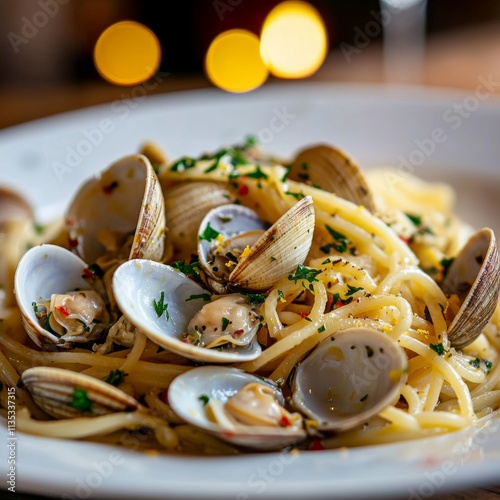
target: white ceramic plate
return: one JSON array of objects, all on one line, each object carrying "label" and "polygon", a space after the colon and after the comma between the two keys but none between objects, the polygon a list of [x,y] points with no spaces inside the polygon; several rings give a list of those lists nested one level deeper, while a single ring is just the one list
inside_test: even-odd
[{"label": "white ceramic plate", "polygon": [[[60,214],[81,181],[123,155],[135,152],[147,138],[158,142],[172,157],[212,150],[221,145],[240,141],[248,134],[257,134],[268,150],[286,157],[304,145],[325,141],[336,144],[356,158],[362,166],[395,165],[403,176],[408,170],[451,182],[458,190],[458,212],[476,226],[488,225],[500,232],[500,103],[487,95],[481,102],[475,95],[443,91],[302,83],[293,85],[271,85],[247,95],[229,95],[212,89],[136,99],[143,94],[142,89],[132,91],[131,99],[29,123],[0,132],[0,183],[18,190],[32,201],[42,222]],[[17,490],[77,498],[89,497],[199,499],[267,499],[400,497],[418,499],[440,492],[500,481],[500,422],[491,422],[486,427],[419,441],[346,450],[301,453],[297,456],[278,453],[245,455],[231,458],[204,458],[161,456],[151,457],[136,453],[132,444],[122,449],[81,442],[54,440],[24,435],[17,435]],[[0,459],[0,473],[5,477],[8,459]],[[0,428],[0,442],[7,443],[7,430]]]}]

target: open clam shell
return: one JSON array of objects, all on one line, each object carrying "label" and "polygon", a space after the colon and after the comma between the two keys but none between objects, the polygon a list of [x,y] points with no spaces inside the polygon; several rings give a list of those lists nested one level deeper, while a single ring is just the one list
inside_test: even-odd
[{"label": "open clam shell", "polygon": [[[227,205],[210,211],[201,223],[198,248],[201,264],[209,276],[220,282],[226,282],[230,288],[258,291],[266,290],[273,286],[278,280],[304,262],[311,246],[315,222],[313,201],[309,195],[298,202],[264,232],[259,232],[266,226],[252,210],[238,205]],[[222,246],[226,240],[229,244],[224,251],[231,252],[231,244],[238,245],[240,252],[245,244],[249,246],[248,251],[243,253],[229,273],[225,273],[222,277],[214,272],[214,268],[218,269],[222,267],[213,257],[215,249],[220,242],[215,238],[207,242],[202,236],[209,226],[222,236]]]},{"label": "open clam shell", "polygon": [[162,190],[150,161],[144,155],[130,155],[116,162],[99,175],[88,180],[80,189],[74,198],[66,216],[66,223],[69,236],[70,245],[82,259],[90,263],[94,262],[106,251],[98,239],[100,233],[105,230],[121,233],[124,237],[128,234],[134,233],[134,238],[129,258],[147,258],[161,261],[164,251],[165,210]]},{"label": "open clam shell", "polygon": [[365,206],[370,211],[375,211],[376,207],[375,202],[367,182],[359,166],[341,150],[328,145],[310,147],[299,152],[293,161],[289,178],[297,181],[306,182],[320,186],[323,190],[331,192],[356,204]]},{"label": "open clam shell", "polygon": [[[254,338],[249,345],[239,346],[221,346],[215,350],[188,343],[184,337],[190,321],[210,298],[210,293],[185,275],[169,266],[147,260],[129,260],[117,268],[113,277],[113,289],[118,306],[126,318],[152,341],[166,349],[191,359],[220,363],[241,362],[257,358],[261,352],[260,346]],[[165,312],[159,316],[153,301],[160,302],[166,305]]]},{"label": "open clam shell", "polygon": [[260,425],[256,426],[240,425],[236,427],[224,425],[209,418],[207,407],[215,401],[224,404],[233,396],[245,386],[251,383],[265,384],[275,394],[276,400],[284,406],[284,398],[279,388],[273,382],[235,368],[206,366],[192,369],[175,378],[169,387],[168,394],[169,403],[178,416],[190,424],[205,430],[225,441],[240,446],[257,449],[279,449],[298,442],[306,437],[305,431],[300,427],[281,427]]},{"label": "open clam shell", "polygon": [[338,431],[347,430],[360,425],[397,400],[402,386],[406,382],[407,358],[403,350],[386,335],[370,328],[351,328],[332,335],[320,343],[298,366],[295,373],[292,386],[293,393],[292,400],[294,407],[318,423],[318,429],[324,431]]},{"label": "open clam shell", "polygon": [[58,419],[72,418],[86,416],[97,416],[115,412],[132,411],[138,409],[140,405],[135,399],[116,387],[87,375],[60,368],[48,367],[35,367],[25,370],[21,377],[22,384],[28,389],[37,405],[50,415]]},{"label": "open clam shell", "polygon": [[25,329],[32,340],[44,350],[67,349],[74,347],[73,342],[66,342],[62,339],[41,326],[33,304],[37,304],[40,299],[48,299],[53,294],[64,294],[70,291],[95,289],[95,280],[84,278],[87,264],[70,251],[56,245],[42,244],[27,251],[20,260],[16,270],[14,281],[14,289],[17,302]]},{"label": "open clam shell", "polygon": [[481,333],[490,320],[498,304],[500,289],[500,259],[495,235],[490,228],[483,228],[471,237],[452,263],[441,286],[444,292],[448,294],[457,294],[461,305],[453,320],[448,328],[448,337],[453,347],[460,349],[473,342]]}]

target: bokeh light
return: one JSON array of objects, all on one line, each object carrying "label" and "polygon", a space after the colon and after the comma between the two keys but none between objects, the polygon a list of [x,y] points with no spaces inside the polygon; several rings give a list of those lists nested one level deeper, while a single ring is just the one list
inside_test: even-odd
[{"label": "bokeh light", "polygon": [[267,79],[268,71],[260,55],[260,44],[258,36],[249,31],[241,29],[234,29],[222,33],[213,40],[207,52],[205,60],[205,69],[208,77],[213,84],[224,90],[237,93],[250,91],[262,85]]},{"label": "bokeh light", "polygon": [[139,23],[131,21],[122,21],[108,27],[100,36],[94,48],[94,62],[97,69],[103,78],[112,83],[120,85],[133,85],[146,81],[157,71],[161,57],[161,49],[156,35],[147,27]]},{"label": "bokeh light", "polygon": [[268,15],[263,26],[261,36],[261,54],[265,63],[273,75],[284,78],[303,78],[309,76],[318,70],[326,57],[328,42],[327,32],[320,14],[313,6],[306,2],[298,1],[286,1],[276,6]]}]

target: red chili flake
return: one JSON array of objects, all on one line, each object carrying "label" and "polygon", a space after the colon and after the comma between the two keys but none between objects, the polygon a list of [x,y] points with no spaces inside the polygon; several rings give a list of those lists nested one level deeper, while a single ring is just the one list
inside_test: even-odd
[{"label": "red chili flake", "polygon": [[222,434],[226,437],[231,438],[235,436],[235,433],[231,431],[223,431],[223,433]]},{"label": "red chili flake", "polygon": [[158,396],[161,401],[166,404],[168,404],[168,391],[166,390],[164,390],[160,392]]},{"label": "red chili flake", "polygon": [[247,185],[243,184],[241,185],[240,185],[237,191],[239,196],[245,196],[249,193],[249,189]]},{"label": "red chili flake", "polygon": [[303,319],[307,317],[308,315],[309,317],[309,313],[304,312],[300,312],[300,317]]},{"label": "red chili flake", "polygon": [[76,248],[78,245],[78,241],[79,240],[70,238],[68,242],[70,248]]},{"label": "red chili flake", "polygon": [[91,280],[94,278],[94,274],[92,272],[89,268],[85,268],[83,271],[82,276],[82,278],[87,280]]},{"label": "red chili flake", "polygon": [[345,305],[345,303],[339,300],[338,301],[337,300],[333,306],[333,310],[334,309],[341,307]]},{"label": "red chili flake", "polygon": [[314,439],[313,439],[309,448],[312,451],[326,450],[321,440],[317,438],[316,438]]},{"label": "red chili flake", "polygon": [[244,330],[243,329],[239,329],[239,330],[234,331],[232,335],[233,337],[234,338],[239,337],[242,333],[243,335]]},{"label": "red chili flake", "polygon": [[405,243],[409,246],[410,245],[411,239],[407,237],[405,237],[400,235],[399,238]]},{"label": "red chili flake", "polygon": [[280,422],[281,426],[286,427],[290,426],[291,424],[291,423],[287,416],[283,415],[281,416]]},{"label": "red chili flake", "polygon": [[118,187],[118,182],[116,181],[114,181],[107,185],[103,185],[102,189],[105,194],[109,194],[115,189]]},{"label": "red chili flake", "polygon": [[59,311],[66,317],[70,316],[69,315],[69,312],[67,310],[65,306],[56,306],[55,309]]}]

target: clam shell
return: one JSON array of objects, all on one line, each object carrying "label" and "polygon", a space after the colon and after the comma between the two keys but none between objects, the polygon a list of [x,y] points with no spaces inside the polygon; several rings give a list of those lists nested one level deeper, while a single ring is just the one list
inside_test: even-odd
[{"label": "clam shell", "polygon": [[482,332],[490,320],[498,304],[500,289],[500,259],[495,235],[490,228],[483,228],[471,237],[452,263],[441,286],[444,292],[448,294],[458,294],[461,304],[460,308],[448,329],[448,337],[452,346],[458,349],[462,348],[473,342]]},{"label": "clam shell", "polygon": [[70,251],[56,245],[42,244],[27,251],[19,261],[14,278],[14,287],[16,299],[26,331],[35,344],[45,350],[66,349],[74,347],[72,343],[66,342],[42,327],[35,313],[33,306],[41,298],[47,299],[54,293],[64,293],[77,289],[91,289],[95,287],[90,282],[82,277],[83,271],[87,268],[87,264]]},{"label": "clam shell", "polygon": [[[133,411],[139,408],[139,404],[135,399],[119,389],[107,383],[86,375],[60,368],[46,367],[36,367],[25,370],[21,377],[21,381],[31,394],[35,403],[50,415],[58,419],[71,418],[85,416],[97,416],[116,412]],[[85,391],[86,396],[91,402],[90,408],[86,411],[73,406],[75,389]]]},{"label": "clam shell", "polygon": [[362,424],[368,419],[376,415],[388,405],[395,402],[406,379],[407,357],[403,350],[385,334],[369,328],[351,328],[332,335],[320,343],[297,367],[292,386],[293,391],[292,404],[301,412],[318,422],[318,429],[325,431],[338,431],[351,429]]},{"label": "clam shell", "polygon": [[[166,349],[191,359],[218,363],[241,362],[257,358],[262,351],[256,339],[247,345],[234,347],[224,346],[219,351],[193,345],[185,342],[182,335],[186,332],[188,323],[206,302],[203,297],[191,299],[193,295],[210,295],[206,290],[182,273],[169,266],[147,260],[131,260],[118,267],[113,276],[113,290],[118,306],[127,319],[152,341]],[[164,303],[168,304],[168,320],[165,314],[158,317],[152,302],[158,300],[164,291]]]},{"label": "clam shell", "polygon": [[160,261],[164,252],[165,211],[162,190],[150,161],[144,155],[130,155],[116,162],[99,175],[88,180],[79,190],[70,206],[66,216],[66,222],[71,246],[82,259],[90,263],[95,262],[104,252],[104,247],[97,239],[100,231],[105,229],[126,234],[136,232],[129,258],[147,258]]},{"label": "clam shell", "polygon": [[0,188],[0,233],[2,230],[2,224],[16,220],[23,219],[33,220],[34,216],[33,209],[25,199],[18,194],[4,188]]},{"label": "clam shell", "polygon": [[168,391],[168,402],[177,415],[188,423],[205,430],[225,441],[240,446],[257,449],[266,450],[279,449],[298,442],[305,438],[305,430],[296,428],[256,426],[239,426],[236,431],[229,430],[207,418],[202,396],[206,396],[210,399],[217,399],[224,403],[246,385],[253,382],[264,383],[273,389],[281,405],[285,404],[284,399],[278,387],[270,381],[235,368],[207,366],[192,369],[176,377],[170,385]]},{"label": "clam shell", "polygon": [[331,192],[358,205],[362,205],[372,212],[376,210],[376,205],[367,182],[359,166],[348,156],[343,151],[328,145],[318,145],[300,151],[293,161],[289,179],[305,182],[320,186],[323,190]]},{"label": "clam shell", "polygon": [[240,260],[229,276],[230,285],[249,290],[261,291],[269,289],[283,277],[305,261],[312,242],[315,222],[314,205],[311,197],[307,196],[298,202],[270,227],[253,245],[248,256]]}]

